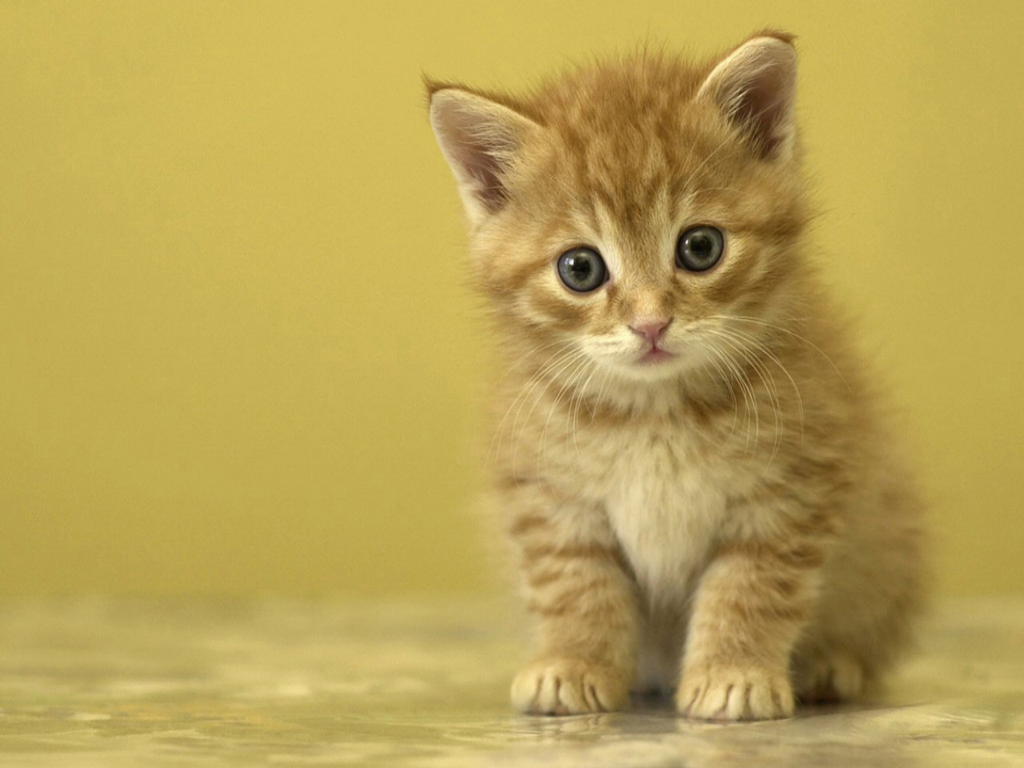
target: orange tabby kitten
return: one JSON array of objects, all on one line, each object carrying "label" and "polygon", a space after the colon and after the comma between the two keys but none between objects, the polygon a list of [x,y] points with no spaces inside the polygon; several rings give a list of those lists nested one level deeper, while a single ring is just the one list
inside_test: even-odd
[{"label": "orange tabby kitten", "polygon": [[675,689],[678,709],[690,717],[723,720],[774,718],[792,715],[795,700],[852,698],[888,667],[904,643],[919,595],[919,505],[862,370],[807,260],[804,237],[810,215],[794,117],[796,54],[789,35],[766,31],[707,65],[651,54],[583,69],[520,98],[430,82],[430,119],[469,216],[475,280],[490,299],[507,375],[497,395],[494,486],[519,558],[530,608],[540,623],[539,653],[512,683],[512,703],[524,712],[563,714],[615,710],[627,704],[630,690]]}]

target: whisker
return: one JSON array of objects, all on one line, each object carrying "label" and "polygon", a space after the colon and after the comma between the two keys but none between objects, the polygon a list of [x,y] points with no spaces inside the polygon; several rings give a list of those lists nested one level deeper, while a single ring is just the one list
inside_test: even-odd
[{"label": "whisker", "polygon": [[569,348],[554,355],[539,367],[537,371],[524,383],[516,396],[503,415],[492,438],[491,449],[489,453],[489,462],[492,463],[501,446],[501,440],[504,435],[508,418],[515,412],[514,420],[512,426],[512,435],[516,433],[522,409],[531,394],[546,376],[564,362],[581,353],[581,351],[573,348]]},{"label": "whisker", "polygon": [[722,352],[715,347],[709,340],[705,340],[706,349],[718,358],[709,360],[716,374],[725,384],[729,391],[733,406],[733,419],[730,429],[730,433],[734,435],[739,414],[739,404],[728,371],[721,362]]},{"label": "whisker", "polygon": [[579,454],[579,448],[577,436],[577,422],[580,410],[582,406],[583,398],[590,383],[594,376],[598,372],[599,368],[595,363],[592,370],[587,378],[574,394],[574,399],[576,400],[575,407],[573,407],[573,399],[570,400],[571,415],[571,429],[575,450]]},{"label": "whisker", "polygon": [[732,345],[756,373],[765,387],[773,413],[773,435],[772,452],[769,458],[769,464],[773,461],[777,453],[781,439],[783,420],[780,402],[774,380],[766,366],[747,349],[743,347],[742,341],[729,334],[722,329],[706,329],[711,333],[722,338]]},{"label": "whisker", "polygon": [[741,369],[729,356],[712,343],[710,339],[704,339],[708,349],[718,355],[726,367],[733,375],[740,388],[745,406],[745,442],[748,450],[750,446],[750,429],[752,421],[756,426],[757,411],[752,389],[746,376]]},{"label": "whisker", "polygon": [[[758,399],[754,389],[753,383],[744,374],[749,388],[751,407],[753,412],[755,433],[754,442],[756,448],[760,440],[760,410],[757,404]],[[731,349],[738,353],[739,357],[756,373],[761,377],[763,383],[767,385],[756,366],[752,364],[750,358],[741,347],[724,335],[718,334],[716,330],[706,329],[710,332],[716,335]]]},{"label": "whisker", "polygon": [[528,395],[534,385],[543,375],[547,368],[554,365],[565,355],[569,354],[573,350],[566,350],[561,353],[557,354],[540,366],[538,370],[534,372],[525,383],[504,413],[495,430],[494,438],[492,438],[492,450],[494,447],[494,440],[498,438],[503,432],[505,423],[507,419],[513,411],[518,409],[522,402],[524,397]]},{"label": "whisker", "polygon": [[[583,350],[577,350],[576,354],[564,361],[557,370],[552,372],[548,381],[556,383],[569,371],[574,372],[578,366],[586,362],[587,356]],[[524,429],[540,402],[541,396],[539,392],[531,403],[525,418]],[[522,444],[517,431],[514,435],[516,448],[513,454],[513,466],[517,466],[518,449]],[[542,435],[537,456],[538,462],[542,456],[544,448]],[[556,405],[565,387],[564,382],[557,392],[555,400]],[[547,425],[547,419],[545,425],[545,432]],[[550,410],[548,418],[550,420]]]},{"label": "whisker", "polygon": [[752,336],[736,329],[730,329],[720,328],[719,331],[737,336],[758,348],[772,362],[779,368],[789,381],[795,395],[799,412],[801,444],[803,442],[806,417],[803,397],[795,379],[777,355],[764,343]]},{"label": "whisker", "polygon": [[585,355],[583,359],[577,359],[574,363],[565,381],[557,391],[554,399],[549,408],[539,442],[540,446],[538,453],[538,460],[542,460],[546,454],[546,438],[552,418],[558,407],[563,394],[571,388],[581,372],[586,370],[587,365],[593,365],[593,362]]},{"label": "whisker", "polygon": [[591,399],[590,416],[591,420],[595,419],[597,406],[601,403],[604,397],[607,384],[611,381],[612,373],[606,368],[602,370],[602,376],[598,384],[597,392]]},{"label": "whisker", "polygon": [[707,318],[725,321],[738,321],[758,324],[773,330],[784,333],[809,346],[826,360],[843,383],[849,389],[850,385],[841,370],[828,354],[812,341],[801,335],[787,328],[768,322],[763,319],[740,315],[712,315]]}]

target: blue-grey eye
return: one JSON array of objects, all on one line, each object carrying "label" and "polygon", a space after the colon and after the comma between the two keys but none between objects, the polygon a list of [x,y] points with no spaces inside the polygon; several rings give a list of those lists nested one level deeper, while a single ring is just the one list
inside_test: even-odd
[{"label": "blue-grey eye", "polygon": [[576,247],[562,254],[557,261],[557,271],[562,282],[572,291],[583,293],[592,291],[601,286],[608,279],[608,271],[602,256],[595,250],[588,247]]},{"label": "blue-grey eye", "polygon": [[689,271],[698,272],[705,271],[711,268],[720,260],[724,250],[724,235],[718,228],[707,225],[701,225],[686,230],[679,237],[676,248],[676,262],[678,266]]}]

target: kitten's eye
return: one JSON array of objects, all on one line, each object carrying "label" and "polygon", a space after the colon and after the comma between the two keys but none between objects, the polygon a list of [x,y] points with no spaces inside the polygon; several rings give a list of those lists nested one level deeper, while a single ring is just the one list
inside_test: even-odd
[{"label": "kitten's eye", "polygon": [[576,247],[562,254],[559,258],[557,264],[557,269],[560,279],[571,290],[577,292],[590,292],[601,286],[608,279],[608,272],[604,261],[597,251],[588,247]]},{"label": "kitten's eye", "polygon": [[721,258],[724,248],[724,235],[719,229],[706,225],[701,225],[687,230],[680,235],[676,249],[676,262],[679,267],[695,272],[706,271],[715,265]]}]

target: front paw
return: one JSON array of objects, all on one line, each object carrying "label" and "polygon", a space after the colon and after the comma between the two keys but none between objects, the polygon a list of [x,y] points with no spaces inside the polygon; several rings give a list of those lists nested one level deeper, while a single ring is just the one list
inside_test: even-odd
[{"label": "front paw", "polygon": [[804,703],[832,703],[856,699],[862,692],[864,685],[864,669],[858,661],[844,653],[836,651],[798,660],[795,666],[795,684],[798,699]]},{"label": "front paw", "polygon": [[628,677],[610,666],[586,661],[580,659],[555,657],[538,659],[519,672],[512,685],[511,694],[513,706],[523,713],[554,715],[564,715],[613,711],[623,708],[628,702]]},{"label": "front paw", "polygon": [[677,709],[689,718],[723,721],[776,719],[792,716],[794,709],[794,696],[787,672],[783,669],[778,671],[754,666],[703,665],[685,671],[677,695]]}]

